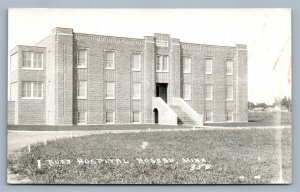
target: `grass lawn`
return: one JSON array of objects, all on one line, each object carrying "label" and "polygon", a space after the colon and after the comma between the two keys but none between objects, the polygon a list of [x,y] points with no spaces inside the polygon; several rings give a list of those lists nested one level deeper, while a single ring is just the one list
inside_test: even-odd
[{"label": "grass lawn", "polygon": [[274,126],[287,125],[291,125],[292,121],[292,113],[290,112],[265,112],[257,113],[259,112],[253,113],[249,112],[248,115],[248,122],[239,122],[227,123],[229,122],[223,123],[210,123],[205,125],[212,126],[232,127],[237,127],[237,126],[241,127],[245,127],[270,126]]},{"label": "grass lawn", "polygon": [[[283,172],[283,181],[287,183],[291,182],[291,129],[248,129],[246,130],[207,130],[160,132],[149,132],[95,135],[73,138],[68,138],[50,141],[45,145],[41,143],[32,145],[30,154],[27,148],[23,148],[21,151],[11,154],[8,159],[8,169],[13,173],[28,177],[32,183],[43,184],[156,184],[221,184],[276,183],[280,178],[280,173]],[[38,169],[37,160],[41,160],[41,169]],[[282,130],[281,141],[279,136]]]}]

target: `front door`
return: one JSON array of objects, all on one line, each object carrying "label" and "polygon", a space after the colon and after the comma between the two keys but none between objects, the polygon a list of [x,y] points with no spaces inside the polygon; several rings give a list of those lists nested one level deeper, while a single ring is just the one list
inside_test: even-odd
[{"label": "front door", "polygon": [[166,104],[167,102],[167,90],[168,84],[166,83],[157,83],[156,86],[156,97],[161,97],[161,99],[165,101]]}]

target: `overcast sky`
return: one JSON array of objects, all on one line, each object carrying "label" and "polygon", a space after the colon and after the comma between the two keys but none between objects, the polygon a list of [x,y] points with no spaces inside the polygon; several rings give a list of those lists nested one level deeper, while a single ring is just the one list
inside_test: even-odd
[{"label": "overcast sky", "polygon": [[53,28],[58,27],[73,28],[75,32],[128,37],[141,38],[158,33],[165,33],[169,34],[174,38],[178,38],[182,41],[203,44],[228,45],[243,44],[247,44],[248,48],[248,100],[256,103],[259,102],[273,103],[275,97],[291,96],[291,14],[289,9],[9,9],[9,41],[8,46],[10,50],[17,45],[33,45],[49,35]]}]

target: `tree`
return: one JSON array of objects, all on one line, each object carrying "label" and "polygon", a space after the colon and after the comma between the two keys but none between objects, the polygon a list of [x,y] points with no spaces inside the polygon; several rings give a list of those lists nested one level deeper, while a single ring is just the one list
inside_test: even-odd
[{"label": "tree", "polygon": [[289,110],[287,111],[291,111],[291,98],[289,97],[284,96],[286,97],[282,98],[280,103],[282,107],[283,106],[285,107]]},{"label": "tree", "polygon": [[255,108],[255,104],[251,102],[248,102],[248,109],[251,110]]}]

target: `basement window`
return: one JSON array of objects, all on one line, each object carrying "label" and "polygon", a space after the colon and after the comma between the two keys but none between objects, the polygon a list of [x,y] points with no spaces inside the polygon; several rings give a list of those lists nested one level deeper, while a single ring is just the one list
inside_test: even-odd
[{"label": "basement window", "polygon": [[87,112],[85,111],[78,111],[77,115],[78,113],[78,119],[77,117],[78,123],[79,124],[86,124],[87,120],[86,122],[87,118]]},{"label": "basement window", "polygon": [[133,111],[132,122],[135,123],[141,123],[141,113],[138,111]]},{"label": "basement window", "polygon": [[212,122],[213,120],[213,111],[206,111],[205,114],[205,122]]},{"label": "basement window", "polygon": [[106,124],[114,124],[115,119],[115,115],[114,112],[106,112]]}]

